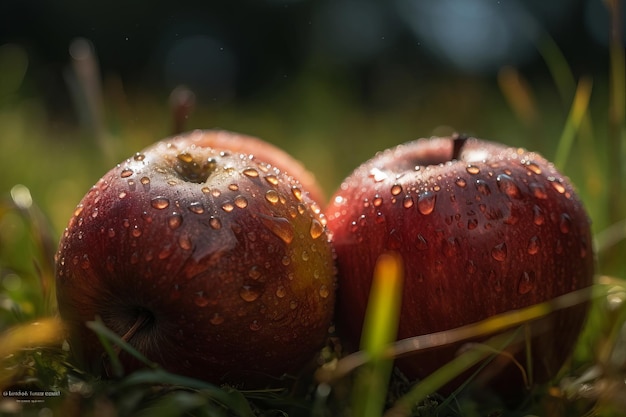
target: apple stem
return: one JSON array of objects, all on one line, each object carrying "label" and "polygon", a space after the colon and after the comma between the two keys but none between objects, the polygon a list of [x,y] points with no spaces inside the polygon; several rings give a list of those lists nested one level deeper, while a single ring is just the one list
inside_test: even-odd
[{"label": "apple stem", "polygon": [[[153,319],[153,315],[149,312],[145,310],[139,310],[136,320],[133,325],[121,337],[124,343],[128,343],[136,333]],[[105,373],[108,377],[112,377],[112,373],[110,369],[110,363],[107,359],[105,354],[103,358],[103,366]],[[121,352],[121,347],[118,345],[114,345],[112,348],[114,353],[118,356]]]},{"label": "apple stem", "polygon": [[464,145],[468,138],[467,136],[463,135],[455,135],[453,138],[454,142],[453,143],[453,150],[452,159],[454,160],[458,160],[460,156],[460,153]]}]

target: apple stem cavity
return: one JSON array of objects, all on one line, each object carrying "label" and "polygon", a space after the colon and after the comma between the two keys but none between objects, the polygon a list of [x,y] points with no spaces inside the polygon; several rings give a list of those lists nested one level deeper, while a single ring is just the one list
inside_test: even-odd
[{"label": "apple stem cavity", "polygon": [[460,154],[468,138],[468,136],[464,135],[458,135],[453,137],[453,147],[452,160],[459,160],[460,158]]}]

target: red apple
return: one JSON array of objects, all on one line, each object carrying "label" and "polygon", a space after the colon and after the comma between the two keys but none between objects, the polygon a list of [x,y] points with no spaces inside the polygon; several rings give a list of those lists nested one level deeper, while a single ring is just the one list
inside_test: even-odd
[{"label": "red apple", "polygon": [[[399,339],[442,331],[477,322],[497,314],[539,303],[592,284],[595,260],[591,249],[590,221],[570,182],[539,154],[473,138],[446,137],[417,140],[380,153],[359,167],[343,182],[326,211],[328,222],[337,255],[339,283],[337,318],[339,328],[353,345],[358,345],[375,264],[379,255],[387,250],[397,251],[404,259],[405,281],[398,335]],[[549,320],[550,330],[537,335],[534,340],[533,358],[534,376],[539,380],[555,375],[571,351],[586,316],[586,306],[582,306],[550,315]],[[452,359],[460,345],[400,360],[399,366],[409,376],[422,378]],[[521,388],[520,370],[510,367],[500,375],[513,390]],[[492,367],[490,374],[501,371]]]},{"label": "red apple", "polygon": [[[262,141],[225,132],[196,132],[157,143],[123,162],[105,174],[80,202],[60,242],[57,256],[57,294],[59,311],[69,330],[69,342],[76,357],[88,369],[97,372],[104,351],[95,333],[84,325],[99,316],[105,324],[148,358],[172,372],[216,382],[250,382],[258,374],[274,376],[297,370],[312,357],[326,339],[335,300],[335,277],[334,254],[325,230],[325,218],[303,184],[273,164],[301,174],[299,164]],[[123,351],[119,357],[127,372],[142,365]]]}]

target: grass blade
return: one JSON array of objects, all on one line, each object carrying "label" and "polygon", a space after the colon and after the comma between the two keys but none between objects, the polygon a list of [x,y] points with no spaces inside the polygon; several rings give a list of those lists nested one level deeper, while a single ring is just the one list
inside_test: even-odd
[{"label": "grass blade", "polygon": [[394,360],[384,356],[385,351],[390,343],[396,340],[400,310],[403,279],[403,260],[397,253],[387,253],[380,256],[375,267],[373,281],[365,319],[361,347],[371,360],[358,374],[353,391],[353,415],[361,417],[375,417],[381,415],[385,403],[387,388]]}]

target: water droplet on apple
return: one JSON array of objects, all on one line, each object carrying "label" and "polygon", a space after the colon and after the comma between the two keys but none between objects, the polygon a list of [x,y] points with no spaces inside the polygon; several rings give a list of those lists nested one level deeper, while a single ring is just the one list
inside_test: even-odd
[{"label": "water droplet on apple", "polygon": [[532,161],[527,161],[524,165],[528,170],[538,175],[542,173],[542,171],[538,164]]},{"label": "water droplet on apple", "polygon": [[190,211],[196,214],[201,214],[205,212],[204,208],[200,202],[192,202],[188,207],[189,211]]},{"label": "water droplet on apple", "polygon": [[467,224],[467,229],[470,230],[474,230],[478,225],[478,220],[474,218],[475,219],[468,219]]},{"label": "water droplet on apple", "polygon": [[563,184],[560,182],[563,181],[552,176],[551,176],[547,178],[550,182],[552,186],[557,192],[561,194],[565,193],[565,188]]},{"label": "water droplet on apple", "polygon": [[223,323],[225,319],[224,318],[221,314],[216,312],[216,313],[213,314],[209,321],[213,325],[219,325]]},{"label": "water droplet on apple", "polygon": [[397,184],[395,184],[391,187],[391,191],[390,189],[392,195],[395,196],[399,195],[402,191],[403,190],[401,185]]},{"label": "water droplet on apple", "polygon": [[570,216],[566,213],[562,213],[560,217],[559,228],[561,232],[561,233],[566,234],[570,232],[572,223]]},{"label": "water droplet on apple", "polygon": [[279,184],[279,182],[278,178],[274,175],[267,175],[266,177],[265,175],[265,180],[270,184],[275,186]]},{"label": "water droplet on apple", "polygon": [[480,180],[476,180],[475,186],[479,193],[485,196],[491,195],[491,191],[489,185],[485,182],[487,181],[482,180],[478,179]]},{"label": "water droplet on apple", "polygon": [[133,157],[134,160],[137,161],[143,161],[145,159],[145,155],[141,153],[137,152]]},{"label": "water droplet on apple", "polygon": [[253,178],[255,178],[259,176],[259,175],[258,171],[253,168],[247,168],[243,170],[243,174],[248,177]]},{"label": "water droplet on apple", "polygon": [[499,244],[492,248],[491,252],[491,256],[496,260],[502,262],[506,260],[507,254],[507,250],[506,243],[502,242],[504,243]]},{"label": "water droplet on apple", "polygon": [[218,197],[221,195],[221,191],[220,190],[216,188],[216,189],[211,190],[211,194],[212,196],[217,198]]},{"label": "water droplet on apple", "polygon": [[170,244],[166,244],[161,250],[158,255],[157,255],[160,260],[163,260],[169,257],[173,253],[173,249],[171,245]]},{"label": "water droplet on apple", "polygon": [[170,204],[169,200],[167,198],[160,196],[159,196],[152,199],[151,202],[152,207],[156,208],[157,209],[163,209],[167,208]]},{"label": "water droplet on apple", "polygon": [[269,202],[273,204],[275,204],[279,202],[280,198],[278,193],[274,190],[268,190],[265,194],[265,199]]},{"label": "water droplet on apple", "polygon": [[209,303],[209,302],[208,298],[203,295],[205,294],[201,291],[195,294],[197,295],[194,298],[194,303],[199,307],[206,307]]},{"label": "water droplet on apple", "polygon": [[403,200],[403,207],[409,209],[407,208],[411,208],[414,204],[414,201],[411,195],[406,195]]},{"label": "water droplet on apple", "polygon": [[526,294],[533,290],[534,286],[535,277],[535,273],[532,271],[524,271],[521,276],[519,280],[517,289],[519,294],[522,295]]},{"label": "water droplet on apple", "polygon": [[242,299],[247,302],[252,302],[256,300],[260,297],[261,293],[259,289],[253,287],[248,285],[245,285],[240,288],[239,294]]},{"label": "water droplet on apple", "polygon": [[455,255],[457,247],[457,242],[456,238],[452,237],[443,241],[442,251],[445,257],[452,257]]},{"label": "water droplet on apple", "polygon": [[182,223],[183,219],[181,215],[175,212],[173,214],[168,217],[167,222],[169,228],[172,229],[177,229]]},{"label": "water droplet on apple", "polygon": [[461,188],[465,188],[467,184],[467,181],[463,178],[460,177],[455,180],[455,184]]},{"label": "water droplet on apple", "polygon": [[150,187],[150,179],[147,177],[145,176],[140,179],[140,182],[143,186],[145,191],[149,191]]},{"label": "water droplet on apple", "polygon": [[369,177],[373,178],[375,182],[381,182],[387,179],[388,175],[384,172],[382,171],[378,168],[375,167],[371,169],[369,173]]},{"label": "water droplet on apple", "polygon": [[256,331],[260,330],[262,326],[261,325],[257,320],[254,320],[250,323],[249,328],[252,331]]},{"label": "water droplet on apple", "polygon": [[383,198],[379,195],[377,193],[374,197],[373,201],[372,199],[372,203],[375,207],[379,207],[382,205],[383,201]]},{"label": "water droplet on apple", "polygon": [[124,199],[127,195],[127,193],[125,192],[121,192],[118,194],[118,198],[120,199]]},{"label": "water droplet on apple", "polygon": [[116,233],[114,229],[113,228],[109,228],[108,230],[108,234],[109,238],[114,238],[116,235]]},{"label": "water droplet on apple", "polygon": [[548,198],[545,188],[540,184],[538,183],[531,183],[530,182],[529,187],[531,191],[536,198],[544,200]]},{"label": "water droplet on apple", "polygon": [[182,162],[186,163],[190,163],[194,160],[193,159],[192,155],[186,152],[184,152],[177,155],[177,159],[178,159]]},{"label": "water droplet on apple", "polygon": [[291,310],[295,310],[298,306],[298,302],[294,300],[291,300],[290,303],[290,308]]},{"label": "water droplet on apple", "polygon": [[142,234],[142,230],[137,226],[139,225],[135,225],[132,230],[131,233],[132,236],[136,238],[140,237]]},{"label": "water droplet on apple", "polygon": [[533,255],[538,253],[540,249],[540,240],[538,236],[534,236],[529,239],[527,250],[528,254]]},{"label": "water droplet on apple", "polygon": [[239,208],[243,209],[243,208],[247,207],[248,203],[247,199],[243,196],[241,195],[237,195],[234,200],[234,204]]},{"label": "water droplet on apple", "polygon": [[420,195],[418,198],[417,206],[419,211],[424,215],[427,215],[433,212],[435,205],[436,199],[436,195],[431,193],[427,191]]},{"label": "water droplet on apple", "polygon": [[216,217],[211,217],[209,221],[209,225],[212,226],[210,227],[216,230],[220,229],[222,227],[220,219]]},{"label": "water droplet on apple", "polygon": [[275,235],[280,238],[283,242],[287,244],[291,243],[294,237],[294,232],[293,227],[291,223],[288,219],[281,217],[274,217],[263,215],[260,218],[264,225]]},{"label": "water droplet on apple", "polygon": [[237,191],[239,190],[239,186],[237,184],[231,183],[233,184],[228,185],[228,189],[232,191]]},{"label": "water droplet on apple", "polygon": [[285,297],[287,292],[284,286],[280,285],[282,286],[277,287],[276,292],[277,293],[275,293],[278,298],[283,298]]},{"label": "water droplet on apple", "polygon": [[310,256],[309,257],[309,253],[306,251],[302,251],[301,257],[303,261],[308,261]]},{"label": "water droplet on apple", "polygon": [[428,244],[426,239],[420,234],[418,234],[416,241],[416,246],[418,250],[427,250],[428,248]]},{"label": "water droplet on apple", "polygon": [[120,175],[122,179],[123,178],[127,178],[133,175],[133,170],[128,168],[123,170],[122,170]]},{"label": "water droplet on apple", "polygon": [[190,238],[187,234],[183,234],[179,236],[178,243],[182,250],[189,250],[192,248],[192,244]]},{"label": "water droplet on apple", "polygon": [[324,232],[324,226],[316,219],[312,219],[310,228],[309,233],[310,231],[310,236],[314,239],[316,239],[321,236]]},{"label": "water droplet on apple", "polygon": [[80,262],[80,267],[85,270],[90,268],[91,265],[90,262],[89,258],[87,254],[84,254]]},{"label": "water droplet on apple", "polygon": [[325,299],[326,297],[327,299],[330,294],[330,291],[326,285],[321,285],[319,289],[319,293],[320,297]]},{"label": "water droplet on apple", "polygon": [[466,168],[466,171],[470,174],[475,175],[479,173],[480,173],[480,169],[476,166],[472,165],[468,165]]},{"label": "water droplet on apple", "polygon": [[521,192],[519,188],[515,183],[512,177],[506,174],[499,174],[496,178],[497,184],[500,190],[505,193],[509,197],[517,199],[521,198]]},{"label": "water droplet on apple", "polygon": [[221,207],[225,212],[231,212],[234,210],[234,206],[231,202],[227,201],[228,202],[224,202]]},{"label": "water droplet on apple", "polygon": [[301,201],[302,197],[302,191],[299,187],[295,186],[294,185],[291,189],[292,193],[297,200],[300,201]]},{"label": "water droplet on apple", "polygon": [[535,205],[533,208],[533,220],[534,224],[539,225],[540,225],[544,224],[545,220],[545,216],[542,210],[539,206]]},{"label": "water droplet on apple", "polygon": [[260,272],[258,267],[256,266],[252,266],[249,270],[248,272],[248,276],[252,279],[254,280],[258,280],[261,276],[261,272]]}]

